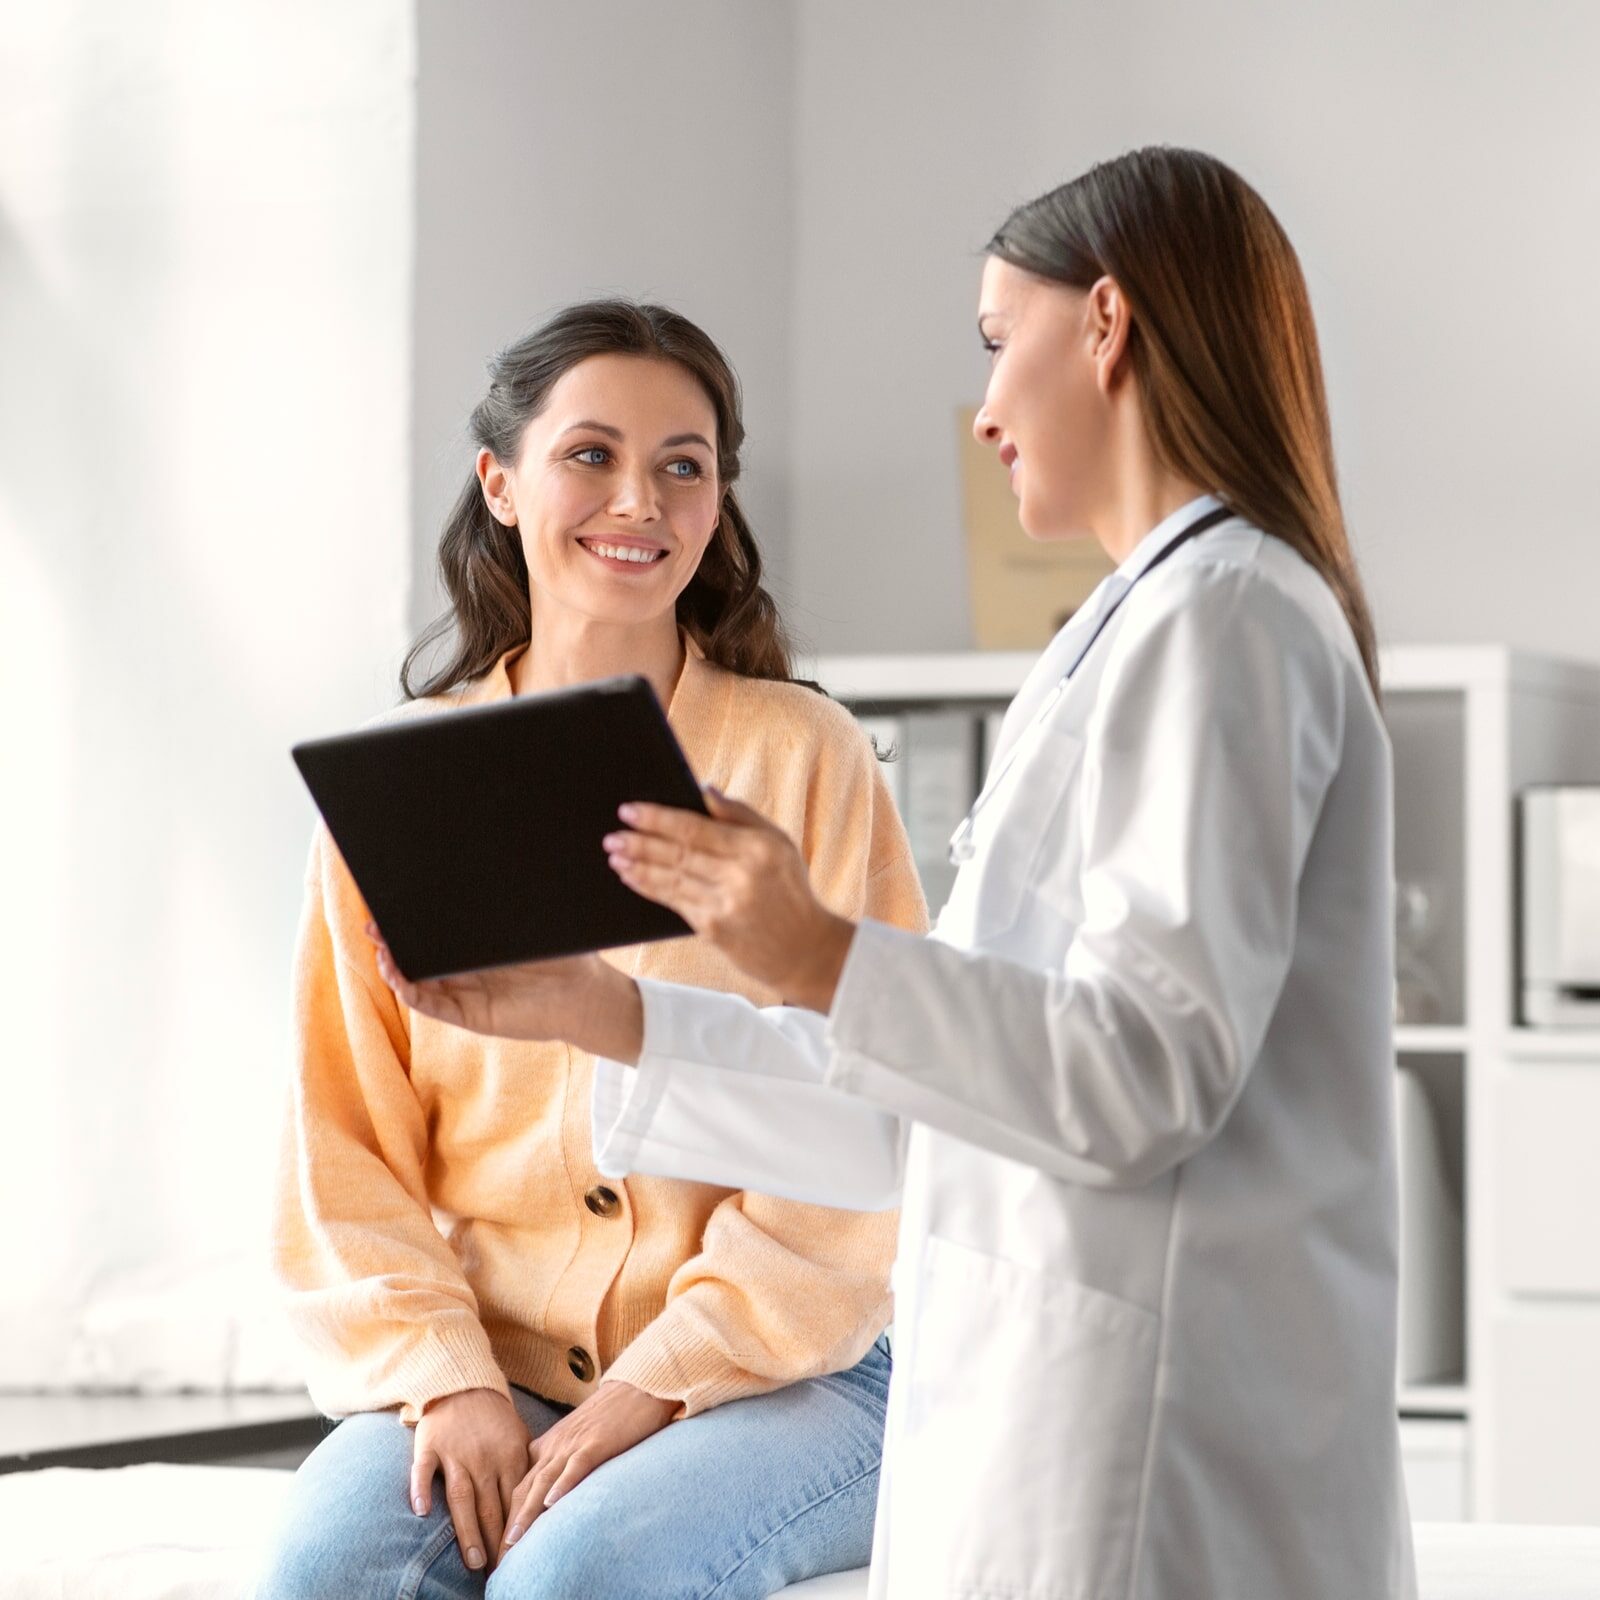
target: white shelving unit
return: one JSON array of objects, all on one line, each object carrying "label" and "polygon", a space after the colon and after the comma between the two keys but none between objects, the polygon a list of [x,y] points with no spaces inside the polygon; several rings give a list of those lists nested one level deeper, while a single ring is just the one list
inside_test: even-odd
[{"label": "white shelving unit", "polygon": [[[1544,782],[1600,782],[1600,669],[1494,647],[1404,647],[1382,654],[1385,711],[1395,752],[1397,878],[1426,882],[1439,917],[1426,954],[1438,988],[1438,1018],[1396,1028],[1396,1057],[1424,1087],[1444,1141],[1444,1162],[1463,1218],[1462,1370],[1396,1390],[1416,1514],[1527,1522],[1600,1522],[1600,1033],[1556,1034],[1518,1027],[1515,1008],[1514,807],[1521,787]],[[904,715],[937,709],[993,713],[1015,693],[1035,658],[1029,653],[821,656],[805,672],[862,715]]]}]

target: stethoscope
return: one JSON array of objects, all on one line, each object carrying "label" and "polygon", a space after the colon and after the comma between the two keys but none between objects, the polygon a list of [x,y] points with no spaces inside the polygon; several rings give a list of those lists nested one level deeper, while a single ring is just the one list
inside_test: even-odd
[{"label": "stethoscope", "polygon": [[1066,690],[1070,680],[1113,617],[1136,585],[1184,544],[1235,514],[1224,505],[1205,513],[1170,539],[1104,611],[1089,637],[1045,699],[1027,726],[1014,738],[1001,763],[993,772],[950,840],[949,861],[958,866],[971,860],[975,852],[974,835],[975,820],[990,797],[1003,781],[1028,738],[1045,719]]}]

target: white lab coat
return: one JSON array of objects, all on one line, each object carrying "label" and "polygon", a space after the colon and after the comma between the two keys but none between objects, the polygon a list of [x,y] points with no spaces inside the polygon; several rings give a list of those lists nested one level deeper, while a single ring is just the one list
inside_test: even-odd
[{"label": "white lab coat", "polygon": [[[1093,602],[1049,646],[1006,717],[998,760],[1019,740],[1016,757],[973,821],[974,849],[930,938],[863,923],[829,1017],[645,982],[645,1048],[637,1071],[601,1062],[595,1082],[595,1156],[608,1175],[646,1170],[866,1209],[901,1204],[894,1358],[870,1593],[882,1600],[1392,1600],[1415,1593],[1394,1403],[1397,1224],[1392,1130],[1392,815],[1390,746],[1345,619],[1327,586],[1290,547],[1233,517],[1181,547],[1132,591],[1041,722],[1029,723],[1095,624]],[[1142,541],[1118,574],[1135,578],[1173,533],[1217,502],[1188,505]]]}]

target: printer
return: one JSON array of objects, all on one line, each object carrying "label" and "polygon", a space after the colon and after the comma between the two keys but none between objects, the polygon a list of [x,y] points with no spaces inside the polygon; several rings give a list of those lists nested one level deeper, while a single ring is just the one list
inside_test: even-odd
[{"label": "printer", "polygon": [[1600,785],[1550,785],[1527,788],[1518,797],[1519,1012],[1522,1023],[1536,1027],[1600,1027]]}]

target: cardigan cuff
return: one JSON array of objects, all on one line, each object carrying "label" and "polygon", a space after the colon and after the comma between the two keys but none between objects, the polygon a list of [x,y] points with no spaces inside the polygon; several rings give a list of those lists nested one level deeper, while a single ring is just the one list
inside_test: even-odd
[{"label": "cardigan cuff", "polygon": [[437,1317],[425,1326],[409,1351],[394,1364],[389,1388],[401,1398],[401,1421],[413,1427],[431,1402],[468,1389],[489,1389],[511,1399],[510,1387],[493,1356],[486,1333],[475,1319],[465,1315]]},{"label": "cardigan cuff", "polygon": [[660,1400],[678,1400],[680,1407],[671,1420],[675,1421],[704,1412],[723,1403],[783,1387],[783,1382],[757,1378],[736,1366],[723,1352],[707,1342],[703,1333],[680,1326],[668,1308],[627,1346],[601,1378],[629,1383]]}]

